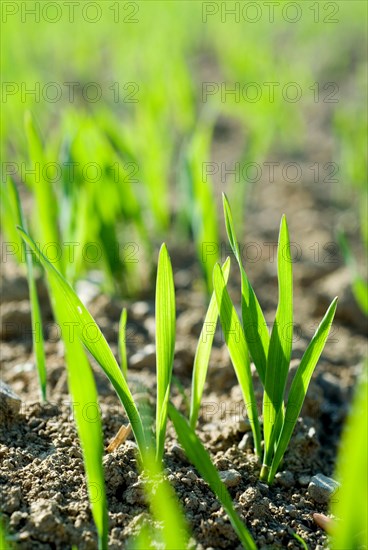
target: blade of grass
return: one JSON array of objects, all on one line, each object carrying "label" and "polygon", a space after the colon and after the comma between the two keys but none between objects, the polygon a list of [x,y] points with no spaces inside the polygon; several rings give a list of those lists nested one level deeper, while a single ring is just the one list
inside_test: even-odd
[{"label": "blade of grass", "polygon": [[123,308],[120,319],[119,324],[119,340],[118,344],[120,357],[121,369],[125,378],[127,378],[127,373],[128,365],[127,361],[126,340],[126,335],[127,313],[127,309]]},{"label": "blade of grass", "polygon": [[[96,387],[91,368],[80,340],[70,333],[70,310],[62,289],[58,284],[57,279],[50,278],[49,282],[56,321],[62,332],[63,341],[65,346],[69,389],[73,403],[73,411],[83,454],[89,498],[93,517],[98,535],[98,550],[107,550],[108,542],[108,515],[102,459],[104,454],[102,428]],[[91,409],[94,413],[91,419]]]},{"label": "blade of grass", "polygon": [[242,310],[242,317],[244,332],[248,345],[250,353],[258,372],[260,378],[263,385],[265,384],[269,343],[270,339],[265,319],[257,298],[249,281],[242,264],[239,246],[237,240],[230,206],[226,196],[223,192],[223,205],[226,229],[230,245],[237,261],[239,266],[241,276]]},{"label": "blade of grass", "polygon": [[[272,459],[273,449],[271,444],[271,432],[277,428],[275,424],[277,416],[282,406],[292,349],[292,325],[293,321],[292,304],[293,289],[292,284],[292,262],[290,254],[290,244],[286,219],[284,215],[281,221],[278,248],[278,272],[279,294],[278,306],[270,340],[267,362],[266,378],[264,390],[263,407],[265,454],[264,463],[269,467]],[[276,440],[279,434],[275,433],[274,439]]]},{"label": "blade of grass", "polygon": [[156,321],[156,355],[157,389],[156,428],[156,446],[157,460],[161,461],[163,456],[165,435],[167,419],[167,409],[172,372],[174,358],[175,342],[175,296],[173,274],[170,258],[165,244],[163,244],[160,250],[158,264],[156,286],[156,309],[155,313]]},{"label": "blade of grass", "polygon": [[309,550],[307,545],[303,538],[299,535],[293,531],[291,533],[294,538],[298,541],[303,549],[304,550]]},{"label": "blade of grass", "polygon": [[6,238],[3,242],[2,248],[4,261],[7,261],[8,256],[12,256],[21,266],[24,260],[23,247],[23,242],[19,235],[16,228],[14,208],[9,194],[10,178],[5,182],[1,182],[0,187],[0,214],[1,228]]},{"label": "blade of grass", "polygon": [[[73,410],[79,438],[83,454],[89,498],[93,517],[98,535],[98,550],[108,550],[108,515],[102,459],[104,453],[102,427],[96,386],[90,366],[84,348],[79,340],[71,338],[64,321],[68,318],[68,309],[63,310],[62,299],[58,304],[58,312],[57,319],[59,326],[63,326],[63,333],[66,328],[67,334],[63,334],[63,340],[65,344],[69,390],[73,401]],[[55,286],[53,291],[58,292]]]},{"label": "blade of grass", "polygon": [[180,443],[184,449],[188,457],[203,478],[208,484],[222,505],[229,517],[234,529],[245,549],[250,550],[255,550],[256,546],[249,532],[235,510],[232,501],[231,497],[226,487],[221,480],[218,472],[212,462],[208,453],[191,427],[188,422],[176,409],[170,402],[169,404],[169,414],[175,428]]},{"label": "blade of grass", "polygon": [[362,312],[366,315],[368,315],[368,284],[359,274],[356,260],[355,259],[350,245],[342,229],[338,234],[338,241],[343,254],[344,260],[350,271],[352,280],[352,291],[355,299]]},{"label": "blade of grass", "polygon": [[125,409],[132,427],[140,452],[144,452],[145,446],[145,438],[141,419],[125,379],[115,359],[113,354],[99,328],[90,314],[67,281],[63,277],[42,253],[32,239],[22,228],[18,228],[21,235],[24,240],[34,252],[46,271],[50,285],[54,289],[58,290],[55,302],[57,308],[60,302],[64,301],[68,316],[64,321],[70,329],[75,329],[76,335],[100,365],[109,379],[118,395]]},{"label": "blade of grass", "polygon": [[254,394],[250,365],[249,353],[242,326],[227,290],[222,270],[219,264],[214,266],[213,281],[219,315],[225,339],[236,374],[238,380],[241,388],[248,415],[252,428],[255,445],[255,449],[258,456],[261,456],[261,435],[256,400]]},{"label": "blade of grass", "polygon": [[[27,250],[25,243],[21,241],[24,254],[21,255],[26,258],[27,276],[29,290],[31,310],[32,336],[33,348],[40,386],[42,400],[46,402],[47,392],[47,378],[44,339],[42,327],[42,320],[34,272],[33,257]],[[14,226],[20,225],[26,228],[26,223],[19,197],[18,191],[14,182],[9,178],[8,183],[9,196],[13,205],[14,217]]]},{"label": "blade of grass", "polygon": [[282,429],[277,444],[268,478],[268,483],[272,483],[280,463],[288,445],[304,401],[312,374],[322,352],[330,331],[331,326],[335,313],[337,305],[337,296],[331,304],[315,333],[304,354],[292,382],[285,411],[285,415]]},{"label": "blade of grass", "polygon": [[[215,292],[213,291],[206,315],[197,345],[193,368],[192,379],[191,401],[190,412],[190,426],[195,429],[198,418],[203,391],[207,373],[211,350],[216,329],[218,314],[217,302]],[[225,283],[227,283],[230,269],[230,259],[228,258],[222,267]]]},{"label": "blade of grass", "polygon": [[[37,227],[39,227],[39,237],[42,245],[50,243],[59,244],[60,242],[57,226],[55,222],[56,218],[57,202],[53,189],[49,180],[43,177],[43,169],[45,165],[45,158],[40,136],[38,134],[34,120],[30,112],[26,111],[24,120],[30,159],[33,164],[33,168],[39,167],[40,173],[40,177],[34,176],[32,186],[36,202],[37,220]],[[58,254],[54,261],[56,267],[63,273],[63,267],[61,259]]]},{"label": "blade of grass", "polygon": [[148,525],[148,521],[143,520],[139,533],[127,541],[127,550],[156,550],[157,546],[156,541],[155,531]]},{"label": "blade of grass", "polygon": [[165,549],[170,550],[183,549],[187,548],[189,539],[188,530],[185,518],[179,504],[174,491],[168,481],[164,476],[161,465],[155,458],[155,453],[151,450],[145,454],[143,461],[145,480],[145,490],[153,517],[162,525],[162,534],[160,533]]},{"label": "blade of grass", "polygon": [[8,534],[4,517],[0,514],[0,548],[3,550],[16,550],[15,542],[14,544],[13,544]]},{"label": "blade of grass", "polygon": [[352,284],[352,290],[355,298],[360,308],[365,315],[368,316],[368,286],[367,282],[358,275],[357,274]]},{"label": "blade of grass", "polygon": [[334,500],[332,507],[333,514],[340,519],[334,523],[332,535],[332,549],[337,550],[343,548],[363,548],[368,546],[368,530],[367,526],[368,508],[368,483],[367,474],[368,452],[368,443],[367,439],[368,429],[368,361],[366,361],[362,375],[357,387],[351,412],[343,431],[337,463],[336,476],[341,483],[338,495]]},{"label": "blade of grass", "polygon": [[[190,206],[189,209],[189,214],[197,252],[206,281],[208,293],[212,293],[212,278],[213,268],[218,259],[218,242],[219,242],[216,204],[213,192],[213,185],[208,176],[203,178],[203,163],[210,158],[210,150],[214,124],[213,117],[208,116],[200,121],[195,129],[190,143],[188,148],[186,178],[186,188]],[[205,254],[205,248],[208,244],[215,253]]]}]

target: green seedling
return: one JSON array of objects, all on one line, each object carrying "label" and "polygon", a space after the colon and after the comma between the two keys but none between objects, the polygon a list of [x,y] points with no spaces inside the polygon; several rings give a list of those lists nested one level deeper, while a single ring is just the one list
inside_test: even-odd
[{"label": "green seedling", "polygon": [[239,266],[241,277],[241,304],[243,324],[244,330],[248,336],[249,351],[257,369],[260,378],[263,385],[265,384],[268,351],[270,339],[264,315],[243,267],[238,243],[235,232],[230,206],[225,195],[223,193],[223,201],[226,229],[230,245]]},{"label": "green seedling", "polygon": [[337,464],[336,475],[341,484],[340,488],[332,505],[332,512],[338,519],[332,526],[332,549],[337,550],[344,548],[363,548],[368,546],[368,527],[367,523],[368,511],[368,428],[368,363],[366,362],[363,373],[358,384],[351,412],[347,421],[340,444]]},{"label": "green seedling", "polygon": [[[40,170],[40,177],[32,177],[31,188],[34,194],[37,216],[38,237],[43,246],[48,243],[59,243],[60,239],[59,232],[56,224],[57,208],[57,203],[55,193],[49,179],[43,176],[44,172]],[[25,114],[25,128],[28,144],[29,159],[34,167],[38,166],[41,167],[45,166],[47,160],[44,148],[34,120],[30,112],[28,110]],[[62,259],[57,255],[55,263],[58,268],[63,274],[64,270]]]},{"label": "green seedling", "polygon": [[175,550],[179,548],[188,548],[189,536],[188,527],[180,505],[179,504],[174,491],[164,474],[161,465],[156,459],[153,449],[147,451],[143,459],[143,468],[145,480],[145,492],[150,508],[152,516],[162,527],[161,531],[156,530],[156,535],[163,544],[163,547],[168,550]]},{"label": "green seedling", "polygon": [[156,360],[157,382],[156,430],[156,446],[157,460],[161,461],[163,456],[167,417],[167,411],[170,389],[175,347],[175,297],[173,276],[171,262],[165,245],[162,245],[160,252],[157,274],[156,291]]},{"label": "green seedling", "polygon": [[143,452],[145,448],[145,444],[143,428],[139,413],[136,407],[126,381],[119,367],[113,354],[95,321],[69,284],[57,270],[42,253],[34,242],[23,229],[19,229],[23,239],[29,246],[45,269],[51,290],[53,303],[58,307],[60,303],[64,303],[63,311],[66,319],[59,319],[63,324],[73,322],[75,327],[74,333],[100,365],[109,379],[118,395],[127,413],[139,448]]},{"label": "green seedling", "polygon": [[[34,261],[32,255],[28,254],[24,243],[21,239],[20,243],[21,247],[21,261],[26,261],[27,275],[29,290],[31,310],[33,350],[35,358],[35,362],[38,375],[42,400],[46,402],[46,385],[47,379],[44,340],[42,325],[42,320],[37,291],[34,269]],[[7,198],[9,210],[11,213],[13,224],[26,227],[26,223],[19,197],[18,191],[14,182],[10,179],[8,179],[4,193]]]},{"label": "green seedling", "polygon": [[299,535],[293,531],[292,530],[292,535],[300,544],[301,548],[303,548],[303,550],[309,550],[307,545],[303,538]]},{"label": "green seedling", "polygon": [[[102,428],[96,387],[91,368],[86,355],[86,347],[104,369],[114,386],[119,388],[119,397],[123,396],[125,403],[134,403],[129,393],[124,395],[125,386],[121,386],[119,376],[125,381],[106,342],[99,337],[103,337],[94,321],[70,286],[56,269],[40,251],[34,242],[23,229],[18,229],[24,241],[36,255],[46,271],[48,278],[49,289],[56,321],[61,329],[65,350],[69,389],[74,405],[74,412],[78,434],[82,448],[89,496],[93,518],[97,529],[99,550],[107,550],[108,522],[107,504],[103,468],[102,464],[103,448]],[[86,332],[87,328],[96,330],[92,336]],[[70,327],[76,327],[76,333],[72,332]],[[88,415],[92,410],[92,418]],[[98,340],[94,340],[97,334]]]},{"label": "green seedling", "polygon": [[367,281],[362,278],[359,272],[356,260],[352,249],[343,231],[339,231],[338,238],[339,242],[345,262],[349,269],[351,275],[352,285],[352,291],[355,299],[359,307],[364,314],[368,316],[368,286]]},{"label": "green seedling", "polygon": [[98,550],[107,550],[108,532],[108,511],[103,466],[102,461],[104,452],[102,427],[96,386],[92,371],[84,348],[80,340],[70,338],[69,327],[64,324],[69,315],[68,306],[64,308],[59,301],[56,310],[56,319],[59,325],[64,327],[62,333],[65,350],[68,378],[68,388],[74,404],[74,415],[83,455],[89,499],[94,520],[98,535]]},{"label": "green seedling", "polygon": [[[130,422],[138,447],[143,465],[150,446],[140,413],[134,401],[126,380],[97,324],[69,284],[42,253],[24,229],[18,228],[25,243],[34,253],[46,271],[55,317],[62,330],[62,336],[65,347],[70,391],[74,401],[82,406],[76,413],[76,421],[83,452],[92,511],[99,536],[99,547],[105,550],[107,542],[107,512],[102,465],[102,434],[99,413],[92,423],[86,421],[83,405],[91,403],[98,407],[97,395],[93,377],[84,349],[89,351],[102,368],[112,384],[124,407]],[[173,362],[175,335],[175,302],[173,276],[170,259],[165,245],[162,245],[159,255],[156,294],[157,395],[156,428],[156,459],[158,464],[162,462],[167,419],[167,411]],[[151,459],[147,460],[148,467],[152,470]],[[122,313],[123,325],[127,317]],[[73,326],[72,337],[70,330]]]},{"label": "green seedling", "polygon": [[226,487],[220,478],[219,474],[212,462],[209,455],[188,422],[177,410],[171,403],[169,406],[169,414],[175,428],[180,443],[184,449],[189,459],[212,490],[229,516],[231,523],[243,546],[247,550],[256,550],[256,546],[251,535],[235,510],[231,497]]},{"label": "green seedling", "polygon": [[[215,291],[213,291],[204,322],[198,342],[194,361],[192,377],[191,399],[190,410],[190,425],[194,430],[197,423],[209,362],[211,350],[216,329],[218,317],[218,311]],[[223,271],[225,280],[227,283],[230,267],[230,262],[228,259],[223,266]]]},{"label": "green seedling", "polygon": [[218,241],[219,243],[217,216],[217,209],[211,181],[208,175],[204,178],[203,173],[204,163],[209,160],[212,135],[213,131],[213,121],[202,121],[195,130],[187,148],[181,179],[184,204],[184,213],[188,219],[188,223],[193,234],[197,254],[207,286],[208,293],[212,291],[212,273],[213,267],[218,259]]},{"label": "green seedling", "polygon": [[239,320],[237,313],[228,293],[222,271],[218,263],[214,269],[213,279],[215,292],[220,319],[226,342],[246,406],[247,413],[251,423],[256,452],[260,457],[261,451],[261,434],[255,397],[253,388],[248,348],[242,327]]},{"label": "green seedling", "polygon": [[243,394],[247,410],[252,426],[256,452],[261,457],[261,436],[249,365],[249,354],[253,361],[264,389],[263,400],[263,435],[264,445],[263,462],[260,477],[263,481],[272,482],[286,450],[302,407],[312,374],[327,340],[337,305],[337,297],[333,300],[304,354],[293,380],[287,399],[285,392],[292,350],[292,262],[287,224],[284,215],[281,221],[278,248],[278,266],[279,300],[275,319],[270,338],[261,308],[242,265],[238,243],[236,238],[230,206],[225,195],[223,195],[225,222],[230,245],[238,263],[241,275],[242,319],[238,318],[235,308],[227,291],[220,266],[214,266],[214,285],[221,324],[229,351]]}]

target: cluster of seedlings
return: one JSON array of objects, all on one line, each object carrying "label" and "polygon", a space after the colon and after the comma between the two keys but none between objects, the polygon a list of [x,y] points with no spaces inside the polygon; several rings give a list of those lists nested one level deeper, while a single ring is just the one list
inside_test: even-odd
[{"label": "cluster of seedlings", "polygon": [[[145,475],[147,497],[153,517],[164,527],[155,536],[164,543],[165,548],[184,548],[188,546],[189,534],[184,517],[171,486],[164,476],[163,463],[166,429],[168,418],[172,421],[179,440],[189,459],[214,492],[224,508],[243,546],[250,549],[256,548],[253,538],[235,510],[231,497],[196,432],[196,428],[215,330],[208,334],[208,326],[215,328],[219,318],[230,357],[240,386],[253,435],[254,449],[261,465],[259,479],[271,485],[286,451],[305,398],[310,380],[329,333],[337,305],[337,297],[332,302],[303,355],[287,396],[285,390],[291,357],[293,316],[292,309],[292,262],[287,224],[284,215],[281,221],[278,246],[278,266],[279,300],[272,330],[269,334],[262,310],[242,264],[229,203],[224,194],[223,201],[227,235],[241,273],[241,319],[230,297],[227,286],[230,270],[230,257],[222,266],[215,264],[213,271],[213,291],[197,346],[193,368],[191,402],[189,418],[185,418],[170,401],[170,393],[175,347],[176,314],[174,280],[170,258],[165,243],[161,248],[158,260],[155,303],[157,396],[155,421],[150,423],[145,412],[134,399],[127,382],[127,357],[125,344],[126,310],[121,313],[119,337],[120,366],[116,360],[108,344],[94,320],[68,282],[42,252],[24,228],[24,219],[16,189],[13,184],[10,195],[23,243],[34,253],[27,263],[31,295],[33,323],[40,321],[40,314],[33,274],[33,262],[38,261],[46,271],[52,307],[57,323],[61,327],[67,368],[69,390],[73,400],[80,403],[98,403],[98,394],[86,351],[90,353],[102,368],[116,391],[129,420],[129,427],[124,427],[121,434],[122,439],[131,427],[137,446],[140,466]],[[92,513],[97,530],[100,550],[107,548],[108,532],[108,508],[106,499],[102,461],[104,453],[101,422],[99,418],[92,424],[76,411],[76,423],[82,449]],[[254,363],[263,388],[263,433],[261,428],[251,373],[251,359]],[[46,398],[46,373],[42,341],[37,341],[35,350],[42,395]],[[143,529],[136,544],[153,536],[151,531]],[[67,328],[72,320],[76,330],[72,339]],[[92,497],[97,485],[101,497],[97,500]],[[172,505],[166,506],[168,498]]]}]

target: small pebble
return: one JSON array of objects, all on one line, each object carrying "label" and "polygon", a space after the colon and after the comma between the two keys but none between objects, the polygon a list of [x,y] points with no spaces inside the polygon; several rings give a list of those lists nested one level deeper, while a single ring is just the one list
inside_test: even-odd
[{"label": "small pebble", "polygon": [[254,502],[260,497],[260,493],[258,489],[253,487],[248,487],[240,496],[239,501],[240,499],[240,502],[248,506],[249,506]]},{"label": "small pebble", "polygon": [[222,471],[219,472],[221,480],[222,480],[224,484],[228,487],[232,487],[236,486],[240,483],[241,479],[241,477],[240,473],[233,469]]},{"label": "small pebble", "polygon": [[298,512],[295,506],[291,504],[285,507],[285,511],[291,516],[289,517],[295,518],[298,516]]},{"label": "small pebble", "polygon": [[124,496],[127,503],[132,505],[133,504],[138,504],[142,505],[145,504],[145,496],[143,482],[140,480],[132,484],[125,492]]},{"label": "small pebble", "polygon": [[314,427],[310,427],[312,428],[309,428],[308,433],[308,438],[312,439],[316,437],[316,431]]},{"label": "small pebble", "polygon": [[279,485],[285,488],[289,488],[293,487],[295,483],[293,474],[290,471],[286,470],[287,471],[280,472],[276,474],[275,479]]},{"label": "small pebble", "polygon": [[11,419],[15,418],[19,413],[21,404],[21,400],[19,396],[6,384],[0,380],[0,419],[2,422]]},{"label": "small pebble", "polygon": [[320,503],[328,503],[332,495],[334,495],[338,490],[340,486],[338,482],[333,479],[322,474],[318,474],[313,476],[310,482],[308,487],[308,491],[310,496],[315,502]]},{"label": "small pebble", "polygon": [[193,470],[188,470],[187,474],[186,472],[186,477],[192,481],[197,481],[197,477]]},{"label": "small pebble", "polygon": [[246,433],[238,445],[239,450],[253,449],[254,444],[253,441],[253,437],[251,433]]},{"label": "small pebble", "polygon": [[187,462],[187,459],[185,453],[183,449],[180,445],[176,444],[174,444],[171,449],[172,454],[180,461],[185,462]]},{"label": "small pebble", "polygon": [[299,484],[304,487],[304,486],[308,486],[309,483],[311,478],[307,475],[300,475],[298,479]]},{"label": "small pebble", "polygon": [[185,476],[181,478],[181,482],[185,485],[190,486],[192,485],[192,480],[190,480],[187,476],[186,478]]}]

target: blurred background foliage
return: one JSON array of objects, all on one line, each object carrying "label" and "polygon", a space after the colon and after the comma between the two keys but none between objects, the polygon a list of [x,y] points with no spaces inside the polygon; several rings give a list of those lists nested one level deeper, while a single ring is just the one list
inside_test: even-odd
[{"label": "blurred background foliage", "polygon": [[[150,282],[153,265],[153,248],[165,238],[184,246],[192,239],[209,289],[215,255],[204,263],[201,243],[218,241],[216,189],[210,177],[203,176],[203,164],[213,160],[213,142],[224,118],[240,127],[238,162],[262,162],[270,158],[301,159],[307,144],[311,119],[321,116],[332,139],[331,160],[339,165],[338,183],[333,190],[334,200],[348,203],[360,232],[360,251],[367,245],[367,198],[366,183],[367,149],[366,57],[367,35],[362,24],[368,14],[365,2],[300,2],[284,11],[285,3],[271,7],[259,2],[257,11],[246,2],[155,1],[99,2],[54,3],[3,2],[2,65],[3,123],[1,132],[2,186],[5,207],[8,175],[18,183],[30,218],[31,232],[41,244],[56,240],[64,252],[57,265],[73,284],[92,267],[104,270],[104,289],[134,295]],[[234,214],[240,224],[251,185],[235,175],[227,188],[234,205]],[[297,102],[286,100],[282,92],[288,83],[297,83],[304,96]],[[3,227],[9,240],[14,241],[11,209],[3,207]],[[95,263],[86,261],[85,246],[97,242],[100,253]],[[78,241],[73,262],[68,261],[65,243]],[[24,172],[37,164],[41,167],[40,178]],[[278,82],[272,102],[266,83]],[[254,82],[246,91],[258,100],[244,100],[243,86]],[[30,12],[39,9],[39,20]]]}]

